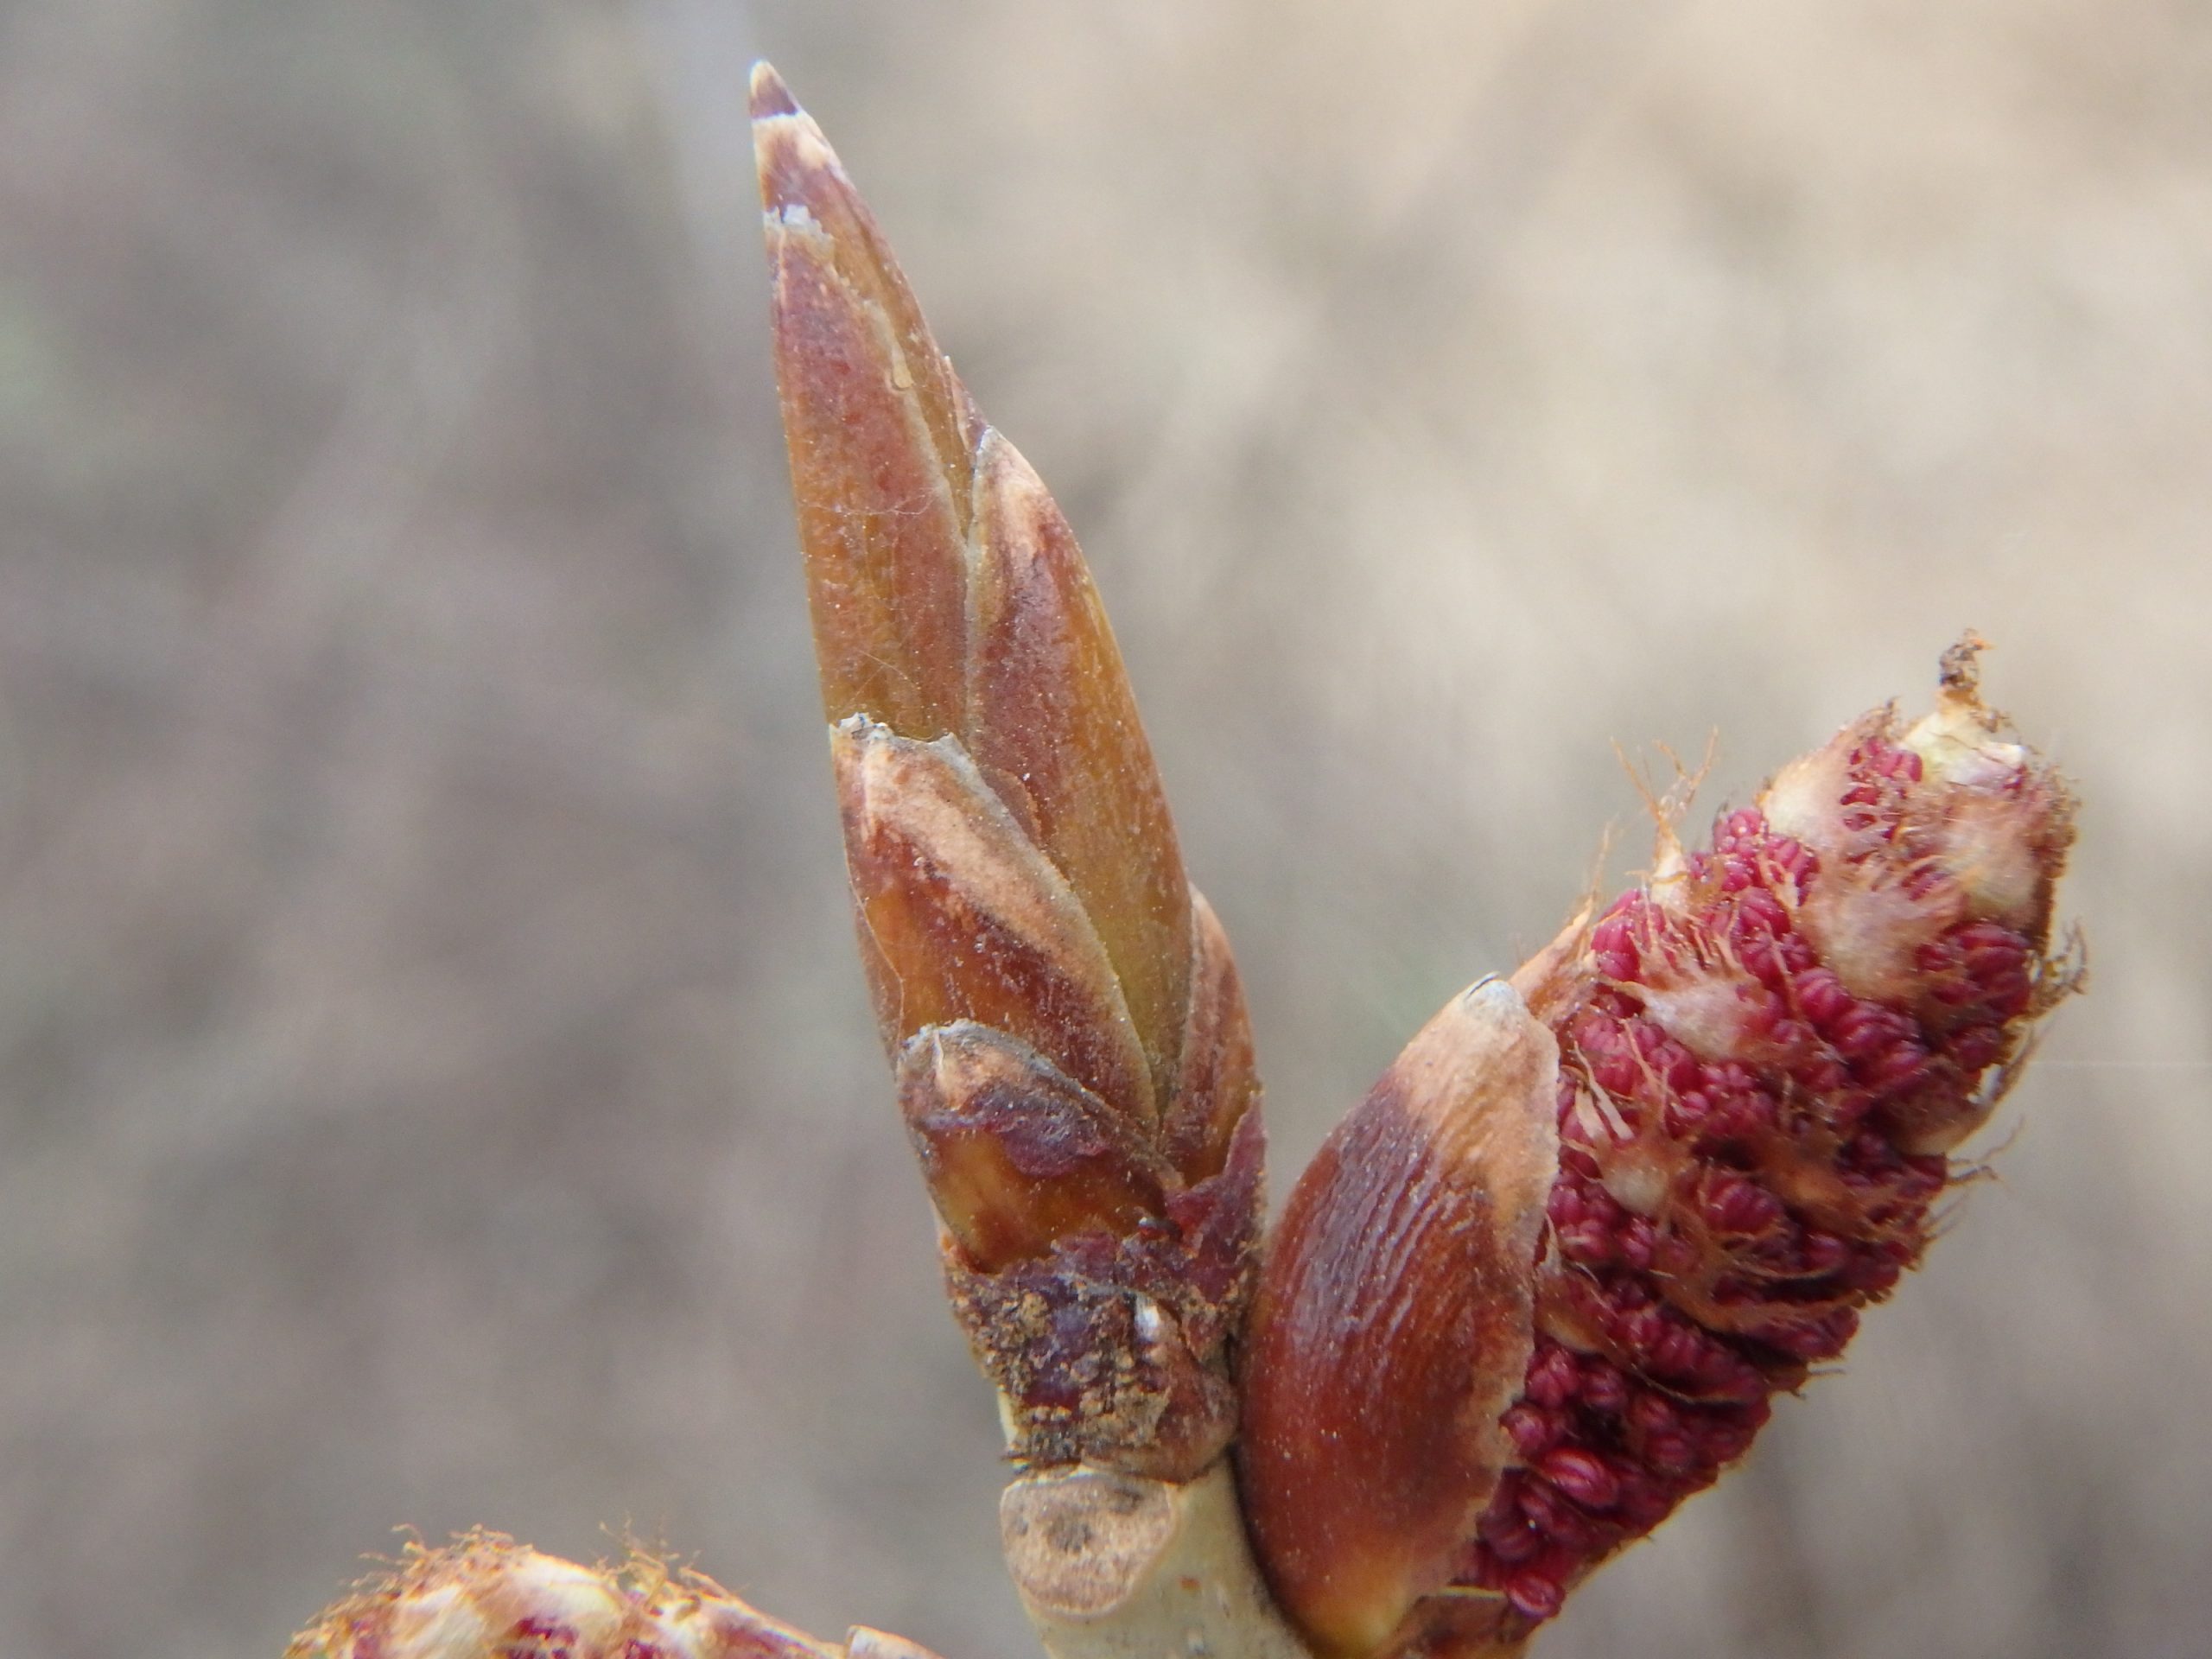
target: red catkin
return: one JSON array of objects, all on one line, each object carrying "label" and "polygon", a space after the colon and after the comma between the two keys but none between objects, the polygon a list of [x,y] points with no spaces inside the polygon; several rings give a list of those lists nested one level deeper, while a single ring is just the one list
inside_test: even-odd
[{"label": "red catkin", "polygon": [[2054,777],[1974,699],[1970,654],[1947,659],[1946,696],[1936,714],[1904,733],[1886,712],[1870,716],[1780,775],[1754,805],[1723,814],[1707,850],[1686,853],[1666,837],[1660,871],[1588,925],[1579,952],[1522,988],[1561,1045],[1557,1103],[1562,1149],[1539,1268],[1537,1341],[1519,1397],[1503,1421],[1516,1456],[1481,1516],[1456,1582],[1498,1595],[1525,1628],[1550,1618],[1583,1573],[1653,1526],[1745,1452],[1779,1394],[1843,1352],[1865,1305],[1885,1297],[1926,1246],[1932,1206],[1956,1177],[1948,1154],[1993,1107],[2033,1020],[2074,983],[2071,966],[2050,956],[2050,893],[2071,836],[2070,799]]}]

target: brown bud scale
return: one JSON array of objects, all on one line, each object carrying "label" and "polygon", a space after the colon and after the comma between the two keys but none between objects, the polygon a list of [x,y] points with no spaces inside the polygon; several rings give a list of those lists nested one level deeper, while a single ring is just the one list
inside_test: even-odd
[{"label": "brown bud scale", "polygon": [[1256,1115],[1246,1116],[1219,1173],[1166,1197],[1160,1211],[1120,1235],[1095,1224],[1062,1233],[1044,1255],[988,1272],[971,1266],[966,1252],[947,1252],[947,1285],[983,1368],[1015,1409],[1013,1455],[1039,1468],[1084,1463],[1165,1479],[1186,1479],[1217,1459],[1236,1430],[1238,1402],[1228,1375],[1228,1346],[1249,1295],[1256,1246],[1263,1141]]},{"label": "brown bud scale", "polygon": [[[1878,710],[1777,774],[1753,806],[1721,816],[1708,849],[1688,853],[1662,825],[1659,863],[1646,885],[1574,923],[1513,981],[1560,1057],[1538,1105],[1495,1076],[1465,1091],[1490,1116],[1541,1113],[1554,1128],[1529,1242],[1504,1268],[1465,1217],[1511,1212],[1507,1170],[1467,1151],[1452,1117],[1407,1118],[1388,1076],[1300,1180],[1262,1276],[1244,1377],[1248,1439],[1239,1452],[1257,1550],[1280,1598],[1316,1647],[1331,1656],[1511,1654],[1598,1563],[1648,1531],[1747,1450],[1779,1394],[1843,1352],[1864,1306],[1887,1295],[1929,1240],[1935,1204],[1962,1175],[1948,1154],[1986,1120],[2018,1069],[2037,1020],[2080,980],[2073,955],[2051,950],[2052,895],[2073,832],[2066,789],[1976,698],[1971,640],[1948,656],[1938,710],[1910,728]],[[1470,1331],[1510,1329],[1515,1283],[1529,1297],[1527,1348],[1504,1386],[1478,1365],[1458,1393],[1437,1382],[1474,1353]],[[1343,1280],[1327,1319],[1285,1317],[1316,1287]],[[1408,1205],[1430,1212],[1426,1231],[1400,1218]]]},{"label": "brown bud scale", "polygon": [[1379,1648],[1419,1599],[1442,1587],[1455,1551],[1511,1452],[1499,1422],[1533,1351],[1533,1298],[1528,1267],[1542,1234],[1544,1202],[1559,1160],[1552,1115],[1557,1046],[1509,985],[1493,979],[1470,988],[1427,1026],[1325,1143],[1297,1185],[1263,1268],[1243,1357],[1245,1431],[1238,1461],[1247,1518],[1277,1598],[1322,1653],[1355,1655]]},{"label": "brown bud scale", "polygon": [[764,65],[754,74],[753,114],[773,281],[777,365],[861,949],[905,1116],[939,1216],[955,1310],[1006,1402],[1015,1456],[1046,1466],[1084,1459],[1135,1474],[1186,1479],[1217,1456],[1236,1421],[1226,1348],[1249,1291],[1262,1202],[1258,1087],[1240,988],[1219,924],[1187,881],[1158,776],[1102,605],[1066,520],[1019,451],[984,422],[937,346],[880,230],[818,129]]}]

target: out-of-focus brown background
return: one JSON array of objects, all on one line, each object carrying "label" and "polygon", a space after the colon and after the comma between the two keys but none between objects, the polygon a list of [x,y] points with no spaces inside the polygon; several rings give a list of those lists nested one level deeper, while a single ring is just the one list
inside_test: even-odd
[{"label": "out-of-focus brown background", "polygon": [[486,1522],[570,1554],[659,1536],[772,1610],[830,1633],[865,1620],[969,1659],[1032,1650],[995,1557],[994,1413],[938,1300],[925,1209],[893,1121],[851,949],[772,400],[742,79],[772,55],[867,187],[972,388],[1061,493],[1113,607],[1199,879],[1240,945],[1266,1066],[1280,1185],[1427,1011],[1548,936],[1612,822],[1617,877],[1641,854],[1640,809],[1613,751],[1718,750],[1712,805],[1872,702],[1928,691],[1937,652],[1968,623],[1993,638],[1992,690],[2070,768],[2088,804],[2069,906],[2089,930],[2095,974],[2005,1116],[2020,1131],[1933,1262],[1734,1476],[1579,1597],[1543,1649],[1567,1656],[2194,1656],[2212,1628],[2212,11],[2186,0],[1969,0],[1958,3],[959,2],[22,0],[0,10],[0,1653],[268,1656],[393,1533]]}]

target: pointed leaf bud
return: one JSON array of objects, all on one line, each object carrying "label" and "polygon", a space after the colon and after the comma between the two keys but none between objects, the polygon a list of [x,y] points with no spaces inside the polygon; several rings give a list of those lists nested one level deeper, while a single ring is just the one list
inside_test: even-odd
[{"label": "pointed leaf bud", "polygon": [[1158,775],[1104,612],[1067,522],[1020,453],[982,421],[934,341],[880,231],[816,125],[765,66],[755,76],[753,111],[772,267],[778,373],[861,948],[885,1042],[898,1058],[902,1103],[945,1229],[948,1281],[977,1355],[1007,1397],[1016,1455],[1044,1464],[1081,1458],[1142,1474],[1184,1479],[1219,1453],[1235,1421],[1225,1350],[1249,1293],[1261,1208],[1258,1089],[1239,984],[1218,923],[1188,885]]},{"label": "pointed leaf bud", "polygon": [[1182,1038],[1190,953],[1189,891],[1157,773],[1110,631],[1071,531],[1035,474],[1007,439],[984,424],[937,346],[880,232],[821,132],[771,75],[756,94],[755,130],[772,266],[778,368],[826,708],[832,722],[864,714],[906,738],[955,737],[1064,875],[1101,937],[1159,1088],[1172,1081]]}]

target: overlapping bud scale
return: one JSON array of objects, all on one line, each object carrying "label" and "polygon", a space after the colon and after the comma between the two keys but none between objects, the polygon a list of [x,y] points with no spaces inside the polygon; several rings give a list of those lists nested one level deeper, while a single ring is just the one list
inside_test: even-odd
[{"label": "overlapping bud scale", "polygon": [[956,1311],[1007,1405],[1016,1456],[1040,1467],[1084,1462],[1169,1479],[1192,1477],[1218,1456],[1235,1425],[1225,1344],[1243,1315],[1257,1240],[1262,1164],[1256,1081],[1238,981],[1218,924],[1187,882],[1158,777],[1105,616],[1067,523],[1019,452],[982,419],[932,338],[878,229],[817,127],[766,71],[755,78],[753,112],[772,273],[778,370],[862,955],[907,1125],[944,1229],[944,1255]]},{"label": "overlapping bud scale", "polygon": [[[1592,1567],[1654,1526],[1747,1449],[1777,1395],[1843,1352],[1865,1306],[1886,1295],[1927,1245],[1934,1204],[1958,1177],[1948,1154],[1985,1122],[2014,1074],[2037,1019],[2077,981],[2071,954],[2051,951],[2052,892],[2072,836],[2072,803],[2063,785],[1977,699],[1972,642],[1948,655],[1938,709],[1910,728],[1877,710],[1777,775],[1753,806],[1723,815],[1706,850],[1688,852],[1663,829],[1658,867],[1645,885],[1573,925],[1513,982],[1560,1055],[1549,1108],[1559,1134],[1534,1267],[1529,1357],[1516,1396],[1498,1420],[1509,1450],[1459,1471],[1467,1523],[1450,1548],[1400,1560],[1395,1596],[1347,1612],[1300,1556],[1348,1505],[1313,1477],[1336,1422],[1326,1411],[1299,1423],[1288,1446],[1249,1445],[1242,1454],[1248,1503],[1273,1581],[1319,1645],[1330,1652],[1511,1653]],[[1325,1396],[1341,1367],[1271,1342],[1283,1285],[1300,1273],[1298,1241],[1287,1232],[1262,1277],[1252,1347],[1273,1369],[1247,1376],[1248,1413],[1256,1426],[1305,1363],[1304,1388]],[[1495,1272],[1487,1243],[1447,1240],[1469,1274]],[[1385,1293],[1372,1286],[1345,1320],[1365,1318]],[[1466,1110],[1497,1112],[1497,1101],[1470,1094]],[[1338,1534],[1332,1562],[1358,1558]],[[1294,1217],[1307,1198],[1311,1173],[1292,1196]]]}]

